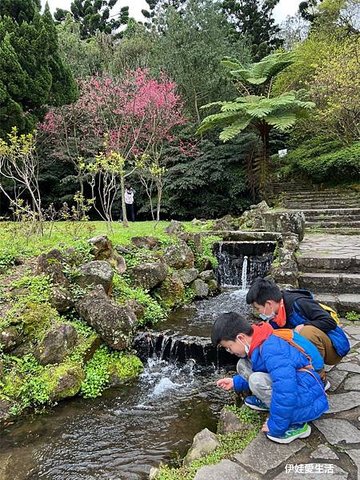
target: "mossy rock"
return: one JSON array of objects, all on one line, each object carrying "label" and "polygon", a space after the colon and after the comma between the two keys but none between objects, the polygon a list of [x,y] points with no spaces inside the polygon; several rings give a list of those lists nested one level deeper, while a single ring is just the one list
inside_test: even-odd
[{"label": "mossy rock", "polygon": [[110,381],[110,386],[117,386],[122,384],[132,378],[136,378],[143,370],[143,365],[141,361],[137,356],[130,354],[123,354],[111,361],[109,365]]},{"label": "mossy rock", "polygon": [[73,365],[64,363],[51,368],[48,373],[51,380],[50,384],[51,388],[49,394],[49,398],[52,402],[57,401],[77,395],[81,389],[81,385],[85,377],[84,370],[81,365]]},{"label": "mossy rock", "polygon": [[177,273],[173,273],[172,275],[167,277],[161,285],[156,291],[156,296],[159,302],[162,307],[167,309],[171,309],[184,303],[185,295],[185,288],[183,283],[180,277]]}]

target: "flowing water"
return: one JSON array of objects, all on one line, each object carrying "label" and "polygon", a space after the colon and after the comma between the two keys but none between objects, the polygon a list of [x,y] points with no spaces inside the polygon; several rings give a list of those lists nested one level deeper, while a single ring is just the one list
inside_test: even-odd
[{"label": "flowing water", "polygon": [[[212,368],[199,368],[193,360],[184,365],[170,364],[157,359],[150,359],[140,378],[125,386],[107,391],[100,399],[86,400],[78,398],[63,402],[51,411],[23,419],[5,430],[0,437],[0,480],[103,480],[146,480],[151,466],[158,466],[160,462],[167,463],[185,454],[191,443],[194,435],[205,427],[215,431],[219,412],[232,395],[217,388],[215,383],[223,374]],[[168,322],[188,335],[209,336],[212,324],[217,313],[231,310],[245,311],[244,293],[239,290],[229,290],[214,298],[198,302],[190,309],[182,309],[172,315]],[[1,465],[7,464],[7,473],[5,477],[1,477]]]}]

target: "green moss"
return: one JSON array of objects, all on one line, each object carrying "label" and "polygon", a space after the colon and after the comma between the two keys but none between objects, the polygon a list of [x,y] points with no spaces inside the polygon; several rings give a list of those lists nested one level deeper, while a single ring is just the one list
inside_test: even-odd
[{"label": "green moss", "polygon": [[52,401],[56,400],[57,401],[66,398],[72,397],[78,394],[81,388],[82,383],[85,377],[85,373],[84,370],[80,364],[73,364],[66,362],[52,367],[47,372],[46,379],[48,382],[50,388],[49,397]]},{"label": "green moss", "polygon": [[53,323],[59,321],[59,314],[50,304],[44,303],[39,303],[32,301],[28,301],[24,299],[13,306],[6,315],[5,322],[9,325],[16,325],[19,331],[30,337],[34,341],[41,341],[45,333]]},{"label": "green moss", "polygon": [[17,289],[22,289],[22,294],[20,295],[20,299],[26,297],[26,301],[39,303],[48,302],[50,298],[51,289],[52,285],[50,280],[48,276],[44,275],[38,275],[34,276],[25,276],[16,281],[12,282],[11,287]]},{"label": "green moss", "polygon": [[142,288],[133,288],[129,286],[126,280],[121,276],[115,273],[113,280],[113,295],[118,303],[123,304],[128,300],[136,300],[144,309],[144,314],[139,320],[138,325],[147,325],[152,326],[166,318],[166,311],[161,306],[147,291]]},{"label": "green moss", "polygon": [[346,320],[353,321],[359,321],[360,319],[360,313],[354,311],[350,311],[346,313],[345,312],[345,316]]},{"label": "green moss", "polygon": [[107,347],[102,345],[95,353],[92,359],[87,364],[85,367],[85,379],[82,384],[81,389],[81,394],[86,398],[94,398],[101,395],[102,392],[109,386],[111,377],[112,374],[116,374],[120,379],[124,380],[138,375],[141,371],[143,367],[139,359],[133,355],[129,355],[125,353],[112,351]]}]

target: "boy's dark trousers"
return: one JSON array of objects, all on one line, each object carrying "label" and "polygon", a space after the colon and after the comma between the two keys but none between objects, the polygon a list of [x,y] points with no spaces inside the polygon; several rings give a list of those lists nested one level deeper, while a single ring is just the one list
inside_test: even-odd
[{"label": "boy's dark trousers", "polygon": [[134,204],[126,204],[126,209],[127,219],[131,221],[135,221],[135,215]]}]

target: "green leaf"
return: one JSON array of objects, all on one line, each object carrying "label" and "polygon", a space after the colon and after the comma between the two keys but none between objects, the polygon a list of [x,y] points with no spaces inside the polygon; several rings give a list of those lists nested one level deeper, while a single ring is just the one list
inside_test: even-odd
[{"label": "green leaf", "polygon": [[224,128],[219,137],[220,139],[221,140],[225,142],[232,139],[242,131],[249,125],[251,121],[251,117],[243,117],[234,122],[230,125],[228,127]]}]

